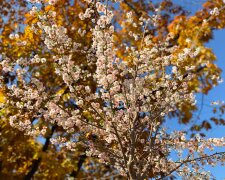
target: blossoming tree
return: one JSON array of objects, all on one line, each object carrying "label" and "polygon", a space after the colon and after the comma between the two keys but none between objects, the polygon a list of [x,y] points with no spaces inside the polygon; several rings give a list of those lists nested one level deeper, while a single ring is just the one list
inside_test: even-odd
[{"label": "blossoming tree", "polygon": [[[223,147],[225,143],[224,138],[213,138],[205,139],[197,135],[189,139],[185,131],[168,131],[164,124],[166,117],[175,116],[181,117],[180,121],[184,123],[192,119],[189,115],[196,107],[195,92],[205,93],[220,81],[220,70],[212,62],[216,59],[211,51],[203,45],[211,38],[212,28],[224,27],[224,2],[220,0],[213,2],[207,2],[202,10],[192,17],[187,18],[184,11],[175,8],[172,2],[166,1],[156,4],[152,2],[138,1],[140,2],[113,0],[98,1],[94,0],[75,1],[76,6],[82,7],[75,16],[72,8],[67,11],[72,14],[63,22],[62,14],[59,1],[53,0],[46,1],[30,0],[32,7],[27,18],[28,24],[25,28],[25,32],[20,34],[10,34],[10,42],[12,47],[17,46],[22,49],[29,43],[36,46],[29,46],[29,51],[16,58],[11,53],[2,53],[2,59],[1,64],[3,68],[2,84],[5,97],[4,108],[10,109],[9,120],[11,126],[18,129],[31,136],[38,137],[47,133],[51,135],[47,142],[64,146],[72,152],[77,150],[77,146],[82,146],[85,150],[87,156],[99,158],[101,162],[113,166],[121,176],[131,179],[161,179],[175,175],[191,178],[209,179],[211,175],[204,171],[203,165],[207,163],[213,165],[224,162],[224,152],[214,152],[213,147]],[[5,73],[15,76],[12,81],[3,82]],[[182,13],[172,21],[173,16],[168,15],[171,9],[176,13]],[[60,128],[60,133],[53,135]],[[206,153],[208,148],[212,153]],[[34,163],[33,170],[37,168]]]},{"label": "blossoming tree", "polygon": [[[0,177],[4,177],[5,179],[18,178],[23,179],[21,178],[29,179],[35,175],[35,178],[43,178],[47,177],[64,179],[66,176],[77,177],[94,177],[98,178],[115,174],[115,170],[108,165],[100,164],[96,158],[87,157],[84,153],[85,148],[81,146],[76,146],[76,152],[72,152],[62,147],[54,146],[50,144],[50,138],[57,135],[66,136],[61,127],[53,128],[46,121],[44,125],[41,121],[35,126],[45,127],[46,129],[44,136],[38,136],[38,142],[37,137],[27,136],[22,132],[15,129],[10,126],[8,118],[10,115],[14,113],[15,108],[6,105],[1,111],[0,134],[1,132],[0,147]],[[0,12],[2,21],[0,25],[1,37],[0,53],[12,59],[18,59],[21,57],[28,57],[32,54],[42,52],[37,48],[41,47],[44,48],[41,43],[40,37],[34,34],[30,29],[30,25],[37,20],[35,16],[31,16],[29,12],[25,9],[29,6],[26,1],[20,0],[22,1],[6,1],[0,2],[1,4]],[[57,13],[57,23],[60,23],[65,16],[72,21],[73,11],[80,11],[82,8],[71,2],[66,1],[56,7],[45,6],[46,10],[54,8]],[[32,68],[35,66],[35,74],[39,73],[39,77],[44,84],[47,84],[53,88],[58,88],[59,82],[57,81],[49,81],[46,75],[55,72],[51,65],[46,63],[46,66],[42,66],[38,68],[39,64],[34,64]],[[9,71],[1,71],[3,80],[5,84],[11,83],[16,78],[14,74]],[[0,95],[0,102],[4,103],[6,99],[3,98],[5,94],[1,90]],[[86,24],[79,22],[73,24],[72,27],[78,26],[82,27]],[[67,11],[65,15],[60,9],[66,9],[70,7],[70,11]],[[20,36],[16,35],[12,39],[14,32],[19,32]],[[81,37],[79,41],[83,44]],[[45,57],[48,56],[45,50]],[[1,66],[2,69],[5,66]]]}]

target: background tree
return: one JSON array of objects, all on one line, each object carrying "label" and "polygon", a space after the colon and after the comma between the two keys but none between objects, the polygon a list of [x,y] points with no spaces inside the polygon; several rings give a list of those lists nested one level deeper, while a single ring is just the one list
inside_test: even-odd
[{"label": "background tree", "polygon": [[[30,179],[35,175],[35,178],[44,178],[49,177],[56,178],[64,178],[68,176],[75,177],[103,177],[104,175],[108,176],[108,173],[114,174],[114,170],[109,166],[101,165],[95,158],[87,158],[84,152],[84,148],[78,145],[74,154],[64,148],[60,148],[57,146],[50,145],[50,139],[53,135],[55,136],[59,135],[69,137],[61,131],[61,128],[47,123],[43,124],[41,121],[35,122],[37,127],[44,127],[43,132],[47,133],[44,135],[31,137],[23,135],[24,133],[15,129],[10,126],[8,116],[15,112],[15,106],[1,109],[1,114],[2,118],[1,123],[1,177],[8,178],[16,177]],[[1,32],[1,54],[2,54],[13,59],[18,59],[24,57],[32,57],[36,55],[42,55],[49,59],[51,52],[45,52],[49,50],[42,49],[43,43],[40,36],[36,35],[31,29],[32,23],[37,22],[38,18],[31,15],[27,10],[32,7],[25,1],[2,1]],[[58,94],[65,94],[64,98],[68,100],[68,98],[65,92],[65,86],[60,79],[49,79],[48,77],[55,73],[51,62],[45,65],[38,63],[36,63],[30,67],[31,72],[40,77],[52,93],[53,95]],[[79,11],[83,8],[77,4],[79,2],[64,1],[56,7],[46,5],[46,7],[43,6],[43,10],[47,11],[56,10],[58,14],[57,24],[63,24],[67,18],[67,25],[71,27],[70,22],[74,21],[73,28],[85,26],[85,23],[75,24],[77,16],[73,16],[75,11]],[[2,69],[2,75],[4,83],[8,84],[12,84],[17,81],[14,73],[10,73]],[[2,102],[3,104],[7,98],[6,95],[1,94]],[[87,37],[85,41],[80,38],[83,46],[88,44]],[[78,32],[77,34],[73,34],[74,38],[78,38]],[[78,61],[82,61],[81,55],[79,57]],[[10,34],[17,34],[13,36]]]}]

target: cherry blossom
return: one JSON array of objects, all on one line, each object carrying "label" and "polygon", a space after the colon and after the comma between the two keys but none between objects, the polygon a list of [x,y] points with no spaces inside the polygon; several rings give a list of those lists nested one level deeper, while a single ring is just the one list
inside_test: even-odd
[{"label": "cherry blossom", "polygon": [[[164,178],[176,173],[187,179],[209,179],[211,175],[203,170],[202,166],[206,164],[214,165],[218,163],[225,163],[224,152],[214,152],[214,147],[221,147],[225,145],[225,138],[202,139],[198,136],[189,139],[184,131],[174,131],[169,134],[163,122],[168,114],[175,111],[177,106],[187,103],[191,105],[196,103],[194,92],[189,91],[188,82],[195,77],[195,72],[205,64],[182,66],[188,58],[195,58],[202,49],[194,44],[178,53],[179,45],[170,47],[169,42],[174,39],[173,34],[168,34],[164,40],[153,43],[151,35],[145,35],[145,31],[139,34],[131,31],[128,35],[141,44],[139,48],[126,44],[125,56],[129,58],[131,63],[122,60],[117,57],[114,39],[116,27],[111,24],[115,13],[108,7],[109,3],[95,2],[91,0],[86,0],[87,4],[93,4],[78,16],[81,21],[87,19],[92,20],[93,26],[90,30],[92,38],[91,47],[83,47],[79,42],[75,42],[67,35],[68,29],[55,23],[54,18],[58,16],[55,12],[38,15],[39,21],[32,25],[34,33],[41,30],[43,42],[48,50],[53,54],[51,58],[41,57],[35,55],[31,58],[25,58],[19,59],[15,62],[5,56],[1,63],[4,67],[4,71],[14,72],[18,78],[18,83],[8,87],[8,103],[16,109],[14,114],[10,117],[10,124],[29,135],[36,136],[46,133],[46,126],[41,129],[33,127],[33,120],[42,120],[60,126],[68,133],[75,134],[75,128],[79,128],[80,136],[88,132],[96,138],[87,138],[83,144],[87,149],[87,155],[98,157],[101,162],[113,165],[123,175],[131,179],[141,179],[152,178],[151,174],[156,179]],[[26,78],[29,74],[27,66],[35,64],[45,64],[53,62],[55,70],[54,75],[61,78],[71,100],[77,106],[73,109],[62,105],[62,93],[55,94],[48,90],[38,77],[32,75],[28,82]],[[144,29],[150,24],[156,27],[160,16],[160,9],[156,9],[154,14],[140,20],[140,25]],[[71,141],[62,137],[52,138],[51,142],[64,146],[75,152],[76,141]],[[73,55],[76,51],[85,56],[87,61],[78,65],[74,62]],[[84,85],[80,83],[85,81],[91,76],[97,87],[93,90],[88,84]],[[131,11],[127,15],[127,23],[133,23]],[[33,16],[39,11],[37,7],[33,7],[30,12]],[[96,65],[94,72],[84,67],[88,65]],[[215,8],[210,14],[219,15],[219,9]],[[85,36],[86,32],[80,28],[78,32],[81,36]],[[55,5],[58,1],[50,0],[49,5]],[[176,154],[176,158],[169,158],[171,153]],[[18,36],[11,34],[10,40]],[[43,3],[40,1],[29,1],[33,3]],[[209,156],[207,149],[213,152]],[[192,40],[187,39],[187,44]],[[173,61],[178,58],[178,62]],[[20,67],[15,70],[15,66]],[[93,15],[97,12],[98,16]]]}]

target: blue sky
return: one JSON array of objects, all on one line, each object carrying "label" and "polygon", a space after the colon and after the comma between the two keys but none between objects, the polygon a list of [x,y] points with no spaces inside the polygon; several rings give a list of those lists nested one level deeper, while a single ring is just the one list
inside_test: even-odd
[{"label": "blue sky", "polygon": [[[225,29],[221,30],[218,30],[214,32],[214,38],[210,42],[206,44],[206,46],[212,48],[217,57],[217,59],[216,64],[223,70],[222,74],[222,78],[225,80]],[[204,104],[210,104],[211,101],[216,101],[218,100],[225,101],[225,81],[224,82],[215,87],[212,91],[210,91],[208,95],[204,97]],[[206,134],[210,137],[224,137],[225,135],[225,127],[223,126],[216,126]],[[207,168],[215,175],[216,179],[221,180],[225,179],[225,167],[219,166],[218,166],[214,168]],[[212,116],[213,116],[211,109],[206,106],[203,106],[203,109],[201,115],[201,119],[203,118],[207,119]],[[225,115],[223,115],[223,118],[225,118]]]},{"label": "blue sky", "polygon": [[[225,29],[221,30],[218,30],[214,31],[214,36],[212,40],[208,43],[206,45],[207,47],[212,48],[213,51],[217,57],[217,59],[216,64],[223,70],[222,75],[223,80],[224,78],[224,82],[213,88],[214,89],[209,92],[209,94],[204,96],[204,105],[200,114],[200,122],[203,120],[209,120],[213,115],[212,111],[212,107],[209,107],[211,102],[220,100],[221,101],[225,101]],[[173,0],[176,2],[192,12],[192,14],[201,8],[201,3],[205,1],[203,0]],[[208,166],[205,169],[211,172],[217,180],[225,180],[225,166],[218,166],[214,167]],[[207,137],[215,137],[219,138],[221,137],[225,137],[225,127],[223,126],[213,126],[212,130],[207,131],[206,133]],[[171,122],[171,121],[168,123],[171,128],[171,129],[176,126],[177,126],[176,122]],[[197,95],[198,105],[201,104],[201,95]],[[178,127],[178,129],[187,129],[187,125],[183,125],[185,126]],[[225,147],[218,149],[218,151],[225,151]],[[225,115],[221,118],[225,119]]]},{"label": "blue sky", "polygon": [[[224,82],[215,87],[210,91],[208,95],[204,95],[204,100],[202,110],[199,117],[200,117],[199,122],[203,121],[204,120],[208,120],[215,115],[212,113],[213,106],[210,107],[211,102],[220,100],[221,101],[225,101],[225,81]],[[210,42],[206,44],[206,46],[213,49],[213,51],[217,57],[217,59],[216,64],[223,70],[222,74],[222,78],[225,80],[225,29],[221,30],[214,31],[214,37]],[[215,176],[216,180],[225,180],[225,166],[215,166],[217,167],[206,166],[205,170],[209,171]],[[225,127],[223,126],[213,126],[212,130],[206,131],[205,132],[205,133],[208,138],[211,137],[219,138],[225,136]],[[177,121],[175,120],[169,120],[166,124],[167,128],[171,130],[175,128],[176,129],[187,129],[191,126],[187,125],[181,125],[177,126]],[[201,95],[196,95],[197,102],[198,100],[197,105],[201,105]],[[217,152],[225,151],[225,147],[223,147],[215,150],[219,151]],[[225,115],[221,116],[225,119]]]},{"label": "blue sky", "polygon": [[[207,43],[206,46],[212,48],[214,53],[216,54],[217,58],[216,64],[223,70],[222,74],[222,78],[225,80],[225,39],[225,29],[221,30],[218,30],[214,32],[214,39]],[[207,96],[205,96],[205,103],[208,104],[211,102],[209,101],[225,100],[225,81],[224,82],[215,87],[212,91],[211,90]],[[225,129],[224,127],[218,128],[220,127],[218,127],[209,133],[212,135],[221,136],[219,137],[225,136],[225,132],[223,132]],[[206,107],[204,107],[203,111],[202,116],[207,118],[211,113],[212,116],[212,114],[209,110],[208,112]]]}]

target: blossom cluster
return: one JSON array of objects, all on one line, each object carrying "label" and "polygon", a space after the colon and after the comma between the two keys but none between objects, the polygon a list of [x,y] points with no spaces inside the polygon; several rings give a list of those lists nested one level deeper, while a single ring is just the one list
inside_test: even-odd
[{"label": "blossom cluster", "polygon": [[[199,177],[207,177],[207,173],[201,172],[201,166],[207,163],[213,165],[218,162],[224,162],[224,154],[217,153],[210,156],[206,154],[204,150],[225,145],[225,139],[202,139],[198,137],[187,139],[185,132],[175,132],[168,134],[164,127],[163,122],[166,116],[184,104],[194,105],[196,101],[194,92],[190,90],[188,82],[193,79],[198,68],[202,64],[193,64],[185,65],[186,59],[194,59],[201,52],[201,47],[193,45],[188,48],[183,48],[178,45],[170,46],[170,42],[174,39],[173,34],[167,34],[165,39],[154,43],[152,35],[145,35],[146,29],[149,25],[156,26],[160,18],[159,10],[147,18],[141,17],[139,25],[145,30],[141,33],[133,32],[128,33],[141,47],[126,45],[124,55],[129,61],[124,61],[117,56],[118,49],[115,45],[115,27],[112,22],[114,14],[108,3],[96,2],[89,0],[85,1],[92,5],[79,15],[80,20],[90,19],[94,26],[89,29],[92,36],[92,42],[90,47],[84,47],[78,42],[69,37],[67,28],[56,24],[53,19],[58,15],[54,13],[38,15],[39,21],[33,24],[32,30],[36,33],[41,31],[42,39],[46,49],[51,53],[51,58],[36,56],[19,59],[15,62],[5,56],[1,63],[4,67],[3,71],[9,71],[17,75],[17,83],[7,86],[9,99],[7,103],[16,110],[10,118],[10,124],[30,135],[37,135],[46,133],[46,126],[42,129],[34,128],[34,121],[38,120],[52,123],[63,128],[68,133],[77,134],[76,130],[79,129],[80,136],[89,133],[84,144],[87,148],[87,155],[98,157],[102,162],[112,164],[122,174],[134,179],[143,179],[153,174],[155,178],[166,177],[177,171],[181,176],[194,177],[197,173]],[[62,93],[57,93],[32,74],[27,66],[51,63],[54,68],[54,76],[61,79],[65,88]],[[61,143],[71,150],[75,150],[77,141],[71,141],[61,138],[52,138],[52,143]],[[73,55],[85,56],[85,61],[77,64]],[[171,152],[175,152],[178,156],[177,160],[168,159]],[[127,23],[133,23],[132,17],[133,15],[130,11],[127,15]],[[35,14],[39,9],[33,7],[30,13]],[[86,32],[79,30],[78,34],[84,36]],[[95,84],[94,88],[88,83],[89,79]],[[54,5],[57,1],[51,0],[49,4]],[[65,92],[69,98],[63,99]],[[212,14],[216,15],[218,11],[214,10]],[[29,1],[35,3],[41,1]]]}]

